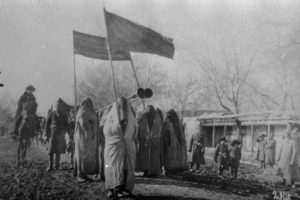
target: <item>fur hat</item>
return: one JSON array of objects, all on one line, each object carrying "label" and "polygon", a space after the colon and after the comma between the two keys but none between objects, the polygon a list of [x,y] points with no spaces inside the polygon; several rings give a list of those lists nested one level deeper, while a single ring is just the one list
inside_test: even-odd
[{"label": "fur hat", "polygon": [[35,89],[33,85],[28,85],[26,88],[26,90],[35,91]]},{"label": "fur hat", "polygon": [[235,139],[236,140],[234,140],[231,142],[231,146],[234,146],[236,144],[241,144],[241,142]]},{"label": "fur hat", "polygon": [[220,139],[220,143],[222,141],[227,142],[226,138],[225,137],[221,137]]}]

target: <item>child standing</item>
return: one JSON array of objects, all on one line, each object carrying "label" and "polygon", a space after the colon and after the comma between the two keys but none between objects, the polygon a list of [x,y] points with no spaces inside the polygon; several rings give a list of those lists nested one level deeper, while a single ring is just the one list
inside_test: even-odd
[{"label": "child standing", "polygon": [[229,151],[228,148],[226,141],[227,143],[227,141],[225,137],[223,137],[220,139],[220,143],[216,146],[216,149],[214,155],[214,160],[217,165],[219,169],[219,175],[222,176],[223,176],[223,172],[224,170],[228,170]]},{"label": "child standing", "polygon": [[238,169],[240,164],[241,154],[240,142],[237,140],[233,140],[231,144],[231,148],[229,152],[230,152],[230,159],[231,175],[232,177],[237,178]]}]

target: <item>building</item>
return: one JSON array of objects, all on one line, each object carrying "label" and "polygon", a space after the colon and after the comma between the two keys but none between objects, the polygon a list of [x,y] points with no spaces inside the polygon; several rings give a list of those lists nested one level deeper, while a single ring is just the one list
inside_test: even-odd
[{"label": "building", "polygon": [[[201,130],[204,137],[204,143],[207,148],[207,152],[212,152],[218,143],[221,137],[225,136],[229,142],[235,139],[239,139],[242,143],[242,160],[255,160],[256,156],[257,146],[256,138],[262,134],[269,135],[271,131],[274,133],[274,138],[276,141],[276,155],[278,155],[280,144],[281,146],[283,133],[287,130],[288,123],[300,123],[300,114],[293,112],[269,111],[267,112],[250,113],[236,114],[231,114],[218,112],[216,113],[205,113],[199,116],[194,117],[199,121],[199,126],[201,126]],[[185,134],[189,135],[188,133]]]}]

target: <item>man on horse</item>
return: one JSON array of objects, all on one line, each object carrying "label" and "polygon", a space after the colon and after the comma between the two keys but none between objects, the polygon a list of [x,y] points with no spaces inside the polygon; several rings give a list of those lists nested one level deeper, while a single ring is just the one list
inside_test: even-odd
[{"label": "man on horse", "polygon": [[18,102],[18,105],[15,117],[15,125],[13,138],[16,139],[17,137],[19,141],[18,156],[18,164],[19,166],[21,160],[23,162],[25,161],[26,153],[27,150],[30,145],[30,139],[34,137],[35,136],[36,122],[37,117],[36,114],[38,103],[37,105],[36,99],[33,94],[35,90],[35,88],[31,85],[30,85],[26,87],[26,91],[24,93],[20,98]]},{"label": "man on horse", "polygon": [[[27,105],[29,108],[30,113],[28,113],[36,116],[36,112],[38,104],[36,103],[36,99],[33,93],[35,90],[35,89],[32,85],[28,85],[30,86],[27,86],[25,91],[20,98],[18,102],[18,105],[15,117],[15,122],[19,122],[18,121],[22,116],[22,112],[24,109],[25,105]],[[16,129],[15,131],[17,131]]]}]

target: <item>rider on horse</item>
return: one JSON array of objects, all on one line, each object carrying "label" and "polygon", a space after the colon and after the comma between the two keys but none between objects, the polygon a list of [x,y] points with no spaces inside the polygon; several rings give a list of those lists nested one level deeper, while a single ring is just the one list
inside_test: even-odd
[{"label": "rider on horse", "polygon": [[18,155],[18,164],[20,164],[20,161],[24,162],[25,160],[26,155],[26,151],[30,145],[30,139],[34,137],[35,136],[36,122],[37,117],[36,114],[38,103],[37,105],[36,100],[33,94],[35,90],[35,88],[31,85],[29,85],[24,93],[20,98],[18,102],[18,106],[15,117],[15,125],[13,134],[13,138],[16,139],[18,138],[19,142]]},{"label": "rider on horse", "polygon": [[33,94],[33,93],[35,90],[35,88],[31,85],[30,85],[26,87],[26,90],[20,98],[18,102],[18,105],[15,117],[15,127],[14,132],[15,136],[18,136],[18,130],[24,114],[24,111],[27,111],[26,115],[36,117],[36,113],[38,104],[36,103],[36,99]]}]

